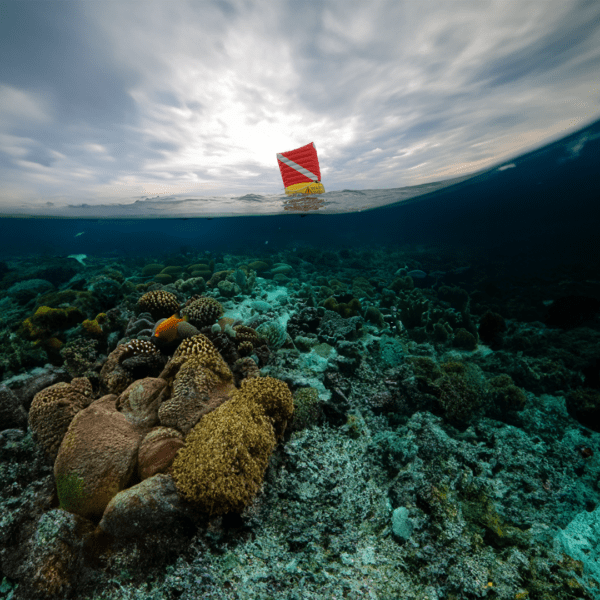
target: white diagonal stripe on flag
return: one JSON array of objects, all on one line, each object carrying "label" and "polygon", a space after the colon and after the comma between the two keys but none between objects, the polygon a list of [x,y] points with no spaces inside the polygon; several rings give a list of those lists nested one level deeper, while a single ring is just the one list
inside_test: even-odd
[{"label": "white diagonal stripe on flag", "polygon": [[296,170],[307,177],[314,181],[318,181],[318,177],[314,174],[298,164],[282,155],[283,154],[277,154],[278,160],[282,162],[288,166]]}]

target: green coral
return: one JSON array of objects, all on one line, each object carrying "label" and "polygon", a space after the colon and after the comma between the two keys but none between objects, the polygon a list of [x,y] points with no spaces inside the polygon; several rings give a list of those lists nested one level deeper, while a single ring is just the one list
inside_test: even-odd
[{"label": "green coral", "polygon": [[77,307],[57,308],[53,308],[46,306],[40,306],[32,316],[24,320],[22,324],[24,333],[31,339],[43,339],[51,337],[52,333],[58,331],[70,328],[84,320],[85,316]]},{"label": "green coral", "polygon": [[301,430],[318,424],[322,413],[318,390],[310,387],[297,389],[293,394],[294,410],[294,416],[292,425],[292,429],[297,430]]},{"label": "green coral", "polygon": [[60,500],[60,507],[70,512],[77,513],[80,507],[82,506],[85,499],[83,495],[84,491],[85,483],[84,479],[74,474],[59,474],[56,478],[56,484],[58,496]]}]

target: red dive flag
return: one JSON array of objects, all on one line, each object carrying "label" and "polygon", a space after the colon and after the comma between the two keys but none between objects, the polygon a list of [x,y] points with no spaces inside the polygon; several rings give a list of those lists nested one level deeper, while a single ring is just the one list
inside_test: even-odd
[{"label": "red dive flag", "polygon": [[287,152],[277,154],[277,159],[284,185],[286,194],[317,194],[325,192],[323,184],[320,181],[321,177],[317,153],[314,143],[312,142],[304,146]]}]

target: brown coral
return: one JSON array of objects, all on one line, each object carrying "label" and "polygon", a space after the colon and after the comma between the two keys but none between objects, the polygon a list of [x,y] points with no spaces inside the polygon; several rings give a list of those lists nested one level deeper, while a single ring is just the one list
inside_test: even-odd
[{"label": "brown coral", "polygon": [[233,329],[236,333],[236,341],[239,345],[243,342],[250,342],[254,346],[260,345],[265,342],[260,338],[258,333],[253,328],[246,326],[242,325],[238,325],[233,327]]},{"label": "brown coral", "polygon": [[123,345],[124,347],[119,355],[119,363],[130,357],[140,355],[160,355],[159,350],[150,342],[146,340],[134,339]]},{"label": "brown coral", "polygon": [[255,361],[251,357],[247,356],[236,360],[232,368],[237,384],[241,383],[242,380],[251,378],[260,377],[260,371]]},{"label": "brown coral", "polygon": [[182,316],[187,316],[190,323],[198,328],[214,324],[224,313],[223,307],[218,301],[213,298],[207,297],[201,297],[191,303],[182,310]]},{"label": "brown coral", "polygon": [[57,455],[62,440],[70,424],[77,413],[90,404],[92,397],[92,387],[90,381],[86,378],[74,378],[70,384],[62,382],[53,385],[39,392],[34,396],[29,413],[29,426],[36,435],[39,443],[49,457],[54,460]]},{"label": "brown coral", "polygon": [[142,312],[149,312],[154,319],[166,318],[179,310],[179,303],[176,296],[172,293],[161,290],[156,290],[145,293],[138,301],[138,306]]},{"label": "brown coral", "polygon": [[234,390],[233,376],[229,368],[210,340],[201,334],[199,334],[182,342],[160,377],[172,383],[172,394],[167,400],[167,393],[163,393],[163,400],[158,413],[162,425],[176,428],[186,433],[195,425],[202,416],[213,410],[228,398],[230,393]]},{"label": "brown coral", "polygon": [[131,344],[122,344],[110,353],[107,360],[102,367],[100,374],[100,381],[102,389],[110,393],[119,394],[127,388],[133,381],[132,375],[120,364],[127,356],[131,356],[132,350]]},{"label": "brown coral", "polygon": [[230,400],[206,416],[195,426],[186,439],[184,448],[178,453],[173,463],[173,476],[178,489],[185,498],[198,504],[200,509],[211,514],[222,514],[233,511],[240,512],[250,502],[261,486],[270,456],[287,423],[293,412],[292,395],[284,382],[268,377],[245,380],[240,390],[234,392]]},{"label": "brown coral", "polygon": [[116,397],[111,394],[94,402],[75,416],[61,444],[54,466],[54,471],[60,507],[67,511],[87,518],[101,515],[109,502],[117,493],[126,487],[136,466],[136,461],[142,430],[130,423],[124,415],[118,412],[115,405]]},{"label": "brown coral", "polygon": [[178,450],[184,446],[183,435],[175,429],[161,426],[152,429],[144,438],[140,445],[138,453],[138,474],[141,480],[147,479],[158,473],[164,473],[169,469]]},{"label": "brown coral", "polygon": [[249,356],[252,353],[253,349],[253,344],[249,341],[244,341],[239,344],[239,345],[237,349],[240,356],[245,357]]}]

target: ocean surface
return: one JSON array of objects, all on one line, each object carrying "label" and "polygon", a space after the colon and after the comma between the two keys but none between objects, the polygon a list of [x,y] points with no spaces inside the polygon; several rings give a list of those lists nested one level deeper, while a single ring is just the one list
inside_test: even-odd
[{"label": "ocean surface", "polygon": [[244,195],[228,198],[178,196],[134,199],[128,205],[10,206],[0,216],[0,598],[331,598],[431,599],[600,598],[600,124],[599,120],[566,137],[487,170],[451,180],[407,188],[333,191],[310,197]]}]

